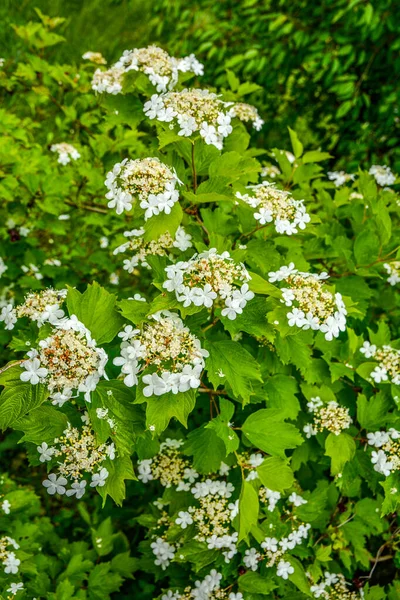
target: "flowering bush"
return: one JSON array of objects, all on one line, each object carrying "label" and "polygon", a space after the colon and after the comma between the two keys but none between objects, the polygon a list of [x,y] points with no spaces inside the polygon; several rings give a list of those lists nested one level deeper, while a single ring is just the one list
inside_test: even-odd
[{"label": "flowering bush", "polygon": [[[80,65],[59,65],[46,61],[46,49],[63,41],[54,30],[62,23],[38,12],[39,21],[14,28],[29,49],[20,58],[6,57],[0,76],[2,107],[0,243],[2,365],[0,369],[0,423],[3,472],[21,471],[21,484],[7,480],[0,496],[0,591],[22,598],[103,598],[259,600],[263,597],[292,598],[396,599],[400,593],[396,572],[400,537],[396,512],[400,504],[399,412],[399,301],[396,278],[400,256],[397,176],[385,164],[349,173],[321,167],[331,156],[317,149],[306,150],[294,129],[281,137],[291,149],[260,149],[251,138],[262,125],[263,113],[243,100],[259,89],[230,77],[230,89],[207,88],[202,82],[203,67],[194,56],[174,57],[156,46],[126,50],[109,69],[103,54],[86,48]],[[14,508],[26,506],[14,524]]]}]

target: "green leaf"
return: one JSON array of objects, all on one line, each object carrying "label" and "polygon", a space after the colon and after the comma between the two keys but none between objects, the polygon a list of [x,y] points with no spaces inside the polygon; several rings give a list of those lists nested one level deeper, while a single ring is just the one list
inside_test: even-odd
[{"label": "green leaf", "polygon": [[289,127],[288,128],[289,132],[292,146],[294,154],[296,158],[302,157],[301,156],[303,152],[303,146],[298,137],[297,133]]},{"label": "green leaf", "polygon": [[67,427],[68,421],[67,416],[58,410],[51,406],[43,406],[43,405],[30,411],[29,414],[14,422],[13,428],[23,432],[24,435],[19,442],[31,442],[37,444],[44,442],[49,444],[53,443],[54,439],[61,436],[63,432]]},{"label": "green leaf", "polygon": [[137,479],[134,472],[131,460],[129,456],[118,456],[115,460],[107,462],[107,468],[109,474],[103,487],[96,488],[103,499],[103,507],[108,495],[114,500],[117,505],[121,506],[126,494],[125,483],[126,480],[135,480]]},{"label": "green leaf", "polygon": [[204,425],[188,434],[184,449],[184,453],[193,457],[193,468],[200,473],[206,474],[218,471],[222,462],[226,456],[226,450],[223,442],[213,429],[208,428]]},{"label": "green leaf", "polygon": [[301,562],[292,555],[285,557],[290,563],[294,569],[294,573],[289,576],[289,580],[302,592],[308,596],[313,596],[310,590],[310,585]]},{"label": "green leaf", "polygon": [[243,481],[239,501],[239,542],[248,536],[253,526],[257,525],[259,509],[259,502],[258,495],[251,482]]},{"label": "green leaf", "polygon": [[374,431],[378,430],[386,424],[388,420],[388,413],[391,403],[389,398],[385,394],[379,393],[367,400],[363,394],[358,395],[357,402],[357,419],[361,426],[368,431]]},{"label": "green leaf", "polygon": [[276,457],[267,457],[257,469],[257,472],[262,483],[268,488],[272,490],[281,492],[286,489],[290,488],[293,484],[294,480],[294,475],[292,470],[283,459]]},{"label": "green leaf", "polygon": [[234,413],[234,405],[228,400],[221,398],[219,403],[220,405],[220,414],[206,425],[206,428],[214,430],[217,435],[224,442],[226,449],[226,453],[228,454],[237,450],[239,446],[239,439],[235,431],[231,428],[230,423]]},{"label": "green leaf", "polygon": [[345,464],[352,459],[355,453],[356,447],[354,439],[349,435],[345,433],[341,433],[337,435],[330,433],[325,442],[325,454],[331,457],[331,471],[333,475],[341,473]]},{"label": "green leaf", "polygon": [[285,450],[297,447],[304,441],[298,429],[293,425],[283,421],[280,411],[272,409],[262,409],[253,413],[247,418],[242,427],[242,430],[254,446],[272,455],[285,458]]},{"label": "green leaf", "polygon": [[305,153],[302,159],[303,163],[303,164],[320,162],[332,158],[332,157],[329,153],[325,152],[317,151],[310,151]]},{"label": "green leaf", "polygon": [[135,402],[137,404],[146,402],[146,426],[152,430],[156,434],[160,434],[167,428],[171,419],[175,418],[185,427],[187,427],[187,418],[194,408],[196,401],[196,390],[192,389],[186,392],[175,394],[171,392],[158,396],[144,397],[143,392],[144,385],[140,381],[137,391]]},{"label": "green leaf", "polygon": [[215,388],[227,381],[231,387],[235,396],[242,398],[244,403],[249,402],[251,394],[254,394],[254,384],[258,381],[262,381],[259,366],[256,360],[238,342],[230,341],[221,341],[212,343],[207,341],[206,348],[210,354],[206,362],[207,376]]},{"label": "green leaf", "polygon": [[111,342],[123,326],[124,321],[116,309],[116,296],[111,294],[95,282],[87,287],[86,291],[82,294],[77,290],[73,288],[68,288],[67,303],[68,310],[70,315],[75,314],[80,321],[87,327],[98,344]]},{"label": "green leaf", "polygon": [[28,413],[42,404],[47,398],[49,393],[47,387],[41,384],[33,385],[19,381],[11,386],[4,389],[0,396],[0,428],[4,430],[12,425]]},{"label": "green leaf", "polygon": [[146,241],[158,240],[160,236],[168,232],[169,232],[173,239],[182,220],[183,214],[182,209],[178,201],[173,206],[170,213],[168,215],[163,212],[150,218],[145,222],[144,227],[145,232],[142,238]]},{"label": "green leaf", "polygon": [[282,294],[279,288],[278,288],[264,279],[259,275],[253,272],[249,272],[251,279],[249,282],[249,287],[253,292],[257,294],[261,294],[274,297],[274,298],[282,299]]},{"label": "green leaf", "polygon": [[127,319],[136,325],[142,322],[145,318],[147,314],[149,309],[149,303],[132,299],[130,300],[123,300],[118,302],[118,306],[123,317]]},{"label": "green leaf", "polygon": [[240,592],[249,592],[249,593],[265,595],[270,597],[271,592],[278,587],[276,583],[270,578],[263,576],[256,572],[248,571],[243,575],[238,578],[238,584]]},{"label": "green leaf", "polygon": [[364,229],[357,237],[354,244],[354,254],[358,266],[367,265],[373,263],[378,258],[380,246],[380,242],[378,237],[375,233],[368,229]]}]

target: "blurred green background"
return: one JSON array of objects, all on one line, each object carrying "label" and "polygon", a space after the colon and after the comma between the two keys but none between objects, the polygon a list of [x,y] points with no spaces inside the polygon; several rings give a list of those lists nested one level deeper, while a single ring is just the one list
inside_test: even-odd
[{"label": "blurred green background", "polygon": [[399,98],[400,46],[398,6],[397,0],[324,0],[317,2],[309,0],[213,0],[27,0],[21,2],[3,0],[0,4],[0,56],[17,56],[22,43],[14,34],[10,24],[36,20],[34,7],[39,7],[46,15],[67,17],[67,21],[60,29],[69,42],[49,50],[55,60],[79,63],[84,50],[101,51],[109,62],[116,60],[124,49],[156,43],[178,56],[194,52],[206,65],[203,82],[208,85],[227,86],[226,70],[231,69],[243,80],[256,81],[264,90],[254,96],[266,124],[258,142],[268,148],[282,146],[287,137],[287,125],[294,127],[306,143],[330,151],[335,157],[335,165],[350,170],[376,162],[400,169],[398,102]]}]

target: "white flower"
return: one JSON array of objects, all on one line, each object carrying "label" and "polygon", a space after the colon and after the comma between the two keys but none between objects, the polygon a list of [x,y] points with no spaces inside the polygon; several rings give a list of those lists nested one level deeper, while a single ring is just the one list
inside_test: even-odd
[{"label": "white flower", "polygon": [[241,592],[235,593],[231,592],[228,597],[229,600],[243,600],[243,596]]},{"label": "white flower", "polygon": [[307,504],[307,500],[306,500],[299,495],[294,492],[289,496],[288,500],[293,503],[296,507],[300,506],[304,504]]},{"label": "white flower", "polygon": [[67,479],[62,476],[57,477],[55,473],[50,473],[47,479],[42,482],[42,484],[47,490],[48,494],[53,495],[56,493],[62,495],[64,494],[66,490],[64,486],[67,485]]},{"label": "white flower", "polygon": [[21,582],[17,583],[11,583],[9,589],[8,587],[7,592],[9,592],[15,595],[20,591],[23,589],[23,583]]},{"label": "white flower", "polygon": [[178,516],[175,521],[178,525],[180,525],[182,529],[186,529],[189,524],[190,526],[193,522],[193,520],[189,512],[185,511],[179,511]]},{"label": "white flower", "polygon": [[256,571],[258,568],[259,560],[261,556],[256,550],[255,548],[250,548],[245,551],[245,554],[243,558],[243,561],[247,568],[252,569],[250,570]]},{"label": "white flower", "polygon": [[2,502],[1,507],[2,509],[5,514],[10,514],[11,502],[10,504],[9,500],[6,499]]},{"label": "white flower", "polygon": [[24,382],[30,382],[33,386],[39,383],[41,378],[45,378],[49,371],[45,368],[40,366],[40,362],[38,358],[34,358],[31,360],[27,360],[21,363],[21,367],[26,370],[20,375],[20,379]]},{"label": "white flower", "polygon": [[287,313],[288,323],[291,327],[295,325],[301,328],[304,323],[305,318],[305,314],[302,310],[295,308],[293,308],[292,312]]},{"label": "white flower", "polygon": [[269,280],[272,283],[276,281],[281,281],[288,278],[291,274],[297,273],[297,269],[295,267],[294,263],[291,263],[287,266],[282,266],[278,271],[274,272],[268,272]]},{"label": "white flower", "polygon": [[374,370],[371,372],[371,376],[376,383],[379,383],[383,381],[387,381],[388,379],[388,375],[386,367],[376,366]]},{"label": "white flower", "polygon": [[84,480],[81,481],[72,483],[71,487],[72,488],[66,491],[66,496],[71,496],[76,495],[77,500],[78,499],[82,498],[85,493],[86,490],[85,490],[87,482]]},{"label": "white flower", "polygon": [[2,308],[0,315],[0,322],[4,322],[5,324],[5,329],[8,330],[12,330],[17,320],[16,312],[11,303]]},{"label": "white flower", "polygon": [[94,473],[92,476],[92,480],[90,484],[90,487],[103,487],[109,474],[108,470],[104,467],[98,472],[100,473]]},{"label": "white flower", "polygon": [[205,307],[210,308],[213,304],[213,300],[217,299],[217,294],[213,291],[211,285],[207,283],[203,289],[199,288],[194,288],[193,293],[193,302],[196,306],[200,306],[204,305]]},{"label": "white flower", "polygon": [[4,571],[7,574],[15,574],[17,573],[19,569],[18,568],[21,562],[20,559],[16,558],[16,556],[14,552],[8,552],[7,556],[3,561],[3,565],[5,566]]},{"label": "white flower", "polygon": [[225,301],[225,307],[221,312],[221,316],[226,316],[229,320],[233,320],[236,319],[237,315],[242,313],[243,311],[239,304],[239,302],[240,301],[229,298],[228,297]]},{"label": "white flower", "polygon": [[206,121],[201,124],[200,132],[199,132],[201,136],[204,140],[206,144],[215,146],[218,142],[217,131],[214,125],[209,125]]},{"label": "white flower", "polygon": [[288,579],[289,575],[294,573],[294,569],[289,562],[282,560],[278,563],[277,570],[277,575],[282,578],[286,580]]},{"label": "white flower", "polygon": [[360,350],[360,352],[364,354],[366,358],[370,358],[374,356],[376,352],[377,348],[376,345],[372,345],[369,341],[364,341],[363,346]]},{"label": "white flower", "polygon": [[392,173],[391,169],[387,166],[372,165],[368,172],[374,176],[377,183],[381,186],[389,186],[394,184],[396,179],[395,175]]},{"label": "white flower", "polygon": [[43,441],[42,445],[37,447],[37,451],[39,452],[40,456],[39,458],[40,462],[50,461],[55,452],[55,448],[51,447],[49,447],[47,443]]},{"label": "white flower", "polygon": [[266,537],[264,541],[264,542],[261,543],[261,547],[266,550],[275,553],[278,551],[278,541],[276,538],[272,537]]}]

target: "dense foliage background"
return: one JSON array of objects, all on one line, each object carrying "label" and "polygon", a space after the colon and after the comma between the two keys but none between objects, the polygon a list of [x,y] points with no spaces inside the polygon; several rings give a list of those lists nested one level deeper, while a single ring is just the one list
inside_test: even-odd
[{"label": "dense foliage background", "polygon": [[[21,305],[30,291],[69,289],[63,312],[76,315],[108,355],[107,380],[101,379],[87,404],[83,393],[60,406],[51,402],[45,383],[20,382],[21,362],[52,332],[49,322],[42,327],[24,317],[11,329],[0,323],[2,355],[0,410],[0,562],[4,535],[17,541],[18,570],[0,570],[0,597],[65,599],[184,598],[214,568],[222,575],[224,592],[196,596],[241,599],[329,597],[313,589],[327,572],[344,575],[349,587],[343,598],[396,599],[400,593],[396,574],[400,562],[397,508],[400,502],[399,447],[393,436],[389,471],[374,469],[373,453],[383,446],[372,433],[400,429],[398,408],[400,243],[398,183],[368,172],[373,164],[390,166],[395,175],[400,170],[398,99],[396,84],[400,68],[398,27],[394,1],[336,0],[332,2],[186,2],[109,0],[13,2],[5,0],[0,7],[0,172],[0,238],[1,308]],[[226,102],[251,102],[265,123],[259,131],[233,117],[233,129],[219,149],[198,135],[180,137],[172,124],[146,116],[142,107],[156,91],[145,75],[126,74],[121,95],[94,92],[91,82],[97,65],[81,58],[86,51],[101,52],[111,67],[126,49],[139,48],[155,43],[177,58],[193,54],[205,65],[202,77],[180,73],[177,91],[189,86],[217,91]],[[175,312],[208,352],[200,385],[187,391],[147,397],[141,374],[138,384],[128,388],[121,370],[119,333],[126,326],[149,327],[150,316],[161,309]],[[185,305],[172,288],[166,290],[167,266],[213,248],[230,254],[235,264],[244,263],[250,274],[249,287],[255,295],[232,320],[217,306]],[[69,423],[81,429],[81,417],[88,418],[97,444],[115,444],[116,458],[105,458],[109,474],[105,485],[88,489],[82,499],[45,493],[46,461],[40,460],[37,448],[60,437]],[[165,486],[159,473],[146,481],[148,468],[168,472],[163,454],[196,473],[192,484],[207,480],[229,482],[234,489],[228,503],[238,502],[239,514],[228,519],[237,553],[225,561],[221,548],[206,546],[189,519],[193,493]],[[155,156],[177,173],[180,199],[169,212],[146,218],[140,205],[120,214],[107,206],[105,178],[117,162]],[[329,274],[325,294],[341,293],[347,310],[346,325],[330,339],[323,330],[301,329],[281,301],[284,284],[269,274],[292,262],[300,272]],[[303,203],[311,219],[290,236],[260,221],[243,198],[247,185],[270,181]],[[189,248],[171,247],[127,269],[127,256],[112,251],[127,240],[123,232],[144,227],[143,239],[148,244],[183,227],[192,240]],[[261,559],[261,544],[271,528],[277,540],[289,535],[301,523],[310,523],[308,538],[288,550],[283,559],[291,567],[286,578]],[[310,405],[317,396],[327,405],[335,401],[343,411],[318,430]],[[61,165],[51,145],[66,142],[79,151],[79,158]],[[171,564],[155,563],[159,537],[173,548]],[[259,489],[281,495],[274,511]],[[167,438],[183,441],[177,450],[165,446]],[[389,344],[394,354],[382,357],[376,353]],[[341,180],[327,174],[344,169]],[[379,349],[369,353],[366,340]]]}]

